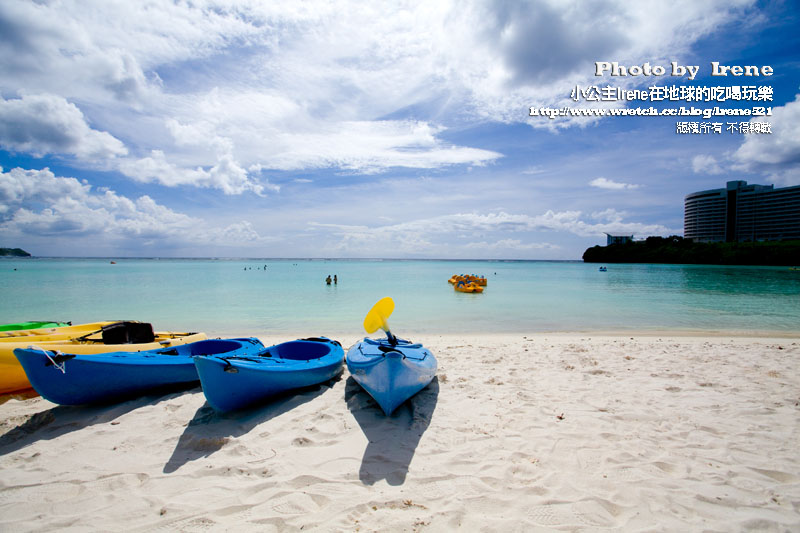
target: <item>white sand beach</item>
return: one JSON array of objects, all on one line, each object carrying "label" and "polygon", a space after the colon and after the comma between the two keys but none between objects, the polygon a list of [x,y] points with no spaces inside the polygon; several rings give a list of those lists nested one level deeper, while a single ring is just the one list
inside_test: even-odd
[{"label": "white sand beach", "polygon": [[[278,399],[261,407],[221,416],[206,404],[200,388],[100,407],[60,407],[38,398],[8,400],[0,406],[0,531],[439,531],[800,531],[800,338],[553,335],[418,336],[404,333],[404,337],[426,344],[439,358],[438,378],[388,419],[345,371],[338,381]],[[333,336],[346,348],[359,339]],[[262,336],[265,345],[292,339]]]}]

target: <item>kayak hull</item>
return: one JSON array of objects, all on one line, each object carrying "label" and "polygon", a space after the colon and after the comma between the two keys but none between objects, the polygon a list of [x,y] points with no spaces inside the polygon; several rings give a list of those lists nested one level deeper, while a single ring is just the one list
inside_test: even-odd
[{"label": "kayak hull", "polygon": [[214,353],[231,355],[252,353],[264,348],[262,343],[256,338],[239,339],[213,339],[137,352],[116,352],[93,354],[60,353],[40,348],[15,348],[14,353],[33,387],[44,399],[63,405],[76,405],[98,403],[109,403],[133,397],[153,390],[190,384],[199,381],[193,362],[193,357],[202,354]]},{"label": "kayak hull", "polygon": [[415,344],[399,339],[397,346],[392,346],[387,339],[378,340],[366,338],[350,348],[347,354],[347,364],[348,370],[358,384],[367,391],[378,404],[387,416],[403,403],[428,385],[434,378],[437,368],[437,360],[431,352],[420,344]]},{"label": "kayak hull", "polygon": [[344,353],[340,343],[323,337],[312,339],[301,339],[271,346],[252,357],[236,358],[213,356],[200,356],[193,358],[206,400],[214,409],[224,412],[240,409],[258,404],[280,393],[325,382],[340,374],[344,364]]}]

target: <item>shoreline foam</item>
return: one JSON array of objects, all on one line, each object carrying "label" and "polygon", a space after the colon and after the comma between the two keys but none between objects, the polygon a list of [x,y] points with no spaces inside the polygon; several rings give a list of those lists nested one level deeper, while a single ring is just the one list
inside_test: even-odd
[{"label": "shoreline foam", "polygon": [[[280,398],[261,407],[221,416],[208,407],[199,388],[99,407],[60,407],[38,398],[0,404],[0,469],[0,529],[27,531],[76,528],[96,530],[301,530],[615,530],[782,530],[800,528],[800,339],[775,336],[766,337],[647,335],[543,334],[400,335],[426,344],[439,358],[438,379],[388,419],[345,372],[337,381]],[[289,335],[258,335],[266,344],[288,340]],[[346,347],[361,337],[336,337]]]}]

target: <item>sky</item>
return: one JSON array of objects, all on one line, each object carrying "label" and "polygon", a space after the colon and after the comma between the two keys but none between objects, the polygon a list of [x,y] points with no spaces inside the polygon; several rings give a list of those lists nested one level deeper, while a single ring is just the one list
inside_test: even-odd
[{"label": "sky", "polygon": [[[613,2],[553,1],[225,1],[3,0],[0,4],[0,247],[21,247],[36,256],[143,257],[579,259],[587,247],[605,243],[605,234],[682,235],[684,195],[739,180],[779,187],[800,184],[800,4],[738,0]],[[585,101],[580,94],[667,86],[758,91],[760,101],[688,102]],[[731,109],[770,108],[770,116],[681,117],[677,116],[531,117],[531,109],[665,109],[692,106]],[[712,61],[725,66],[756,66],[760,76],[712,76]],[[678,122],[722,123],[722,132],[678,133]],[[771,133],[741,133],[740,123],[767,123]],[[623,71],[596,73],[598,62],[616,62]],[[671,66],[698,66],[694,80]],[[664,66],[665,74],[655,75],[648,67]]]}]

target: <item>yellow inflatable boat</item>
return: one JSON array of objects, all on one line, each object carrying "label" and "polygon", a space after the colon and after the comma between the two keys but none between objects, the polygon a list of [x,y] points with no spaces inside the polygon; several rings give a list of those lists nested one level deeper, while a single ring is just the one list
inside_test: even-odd
[{"label": "yellow inflatable boat", "polygon": [[472,293],[482,293],[484,289],[480,286],[473,282],[467,282],[463,280],[457,282],[454,286],[454,290],[459,292]]},{"label": "yellow inflatable boat", "polygon": [[460,275],[453,275],[448,281],[448,283],[456,285],[460,280],[468,283],[472,282],[480,286],[487,286],[487,279],[482,276],[478,276],[471,274],[464,274]]}]

